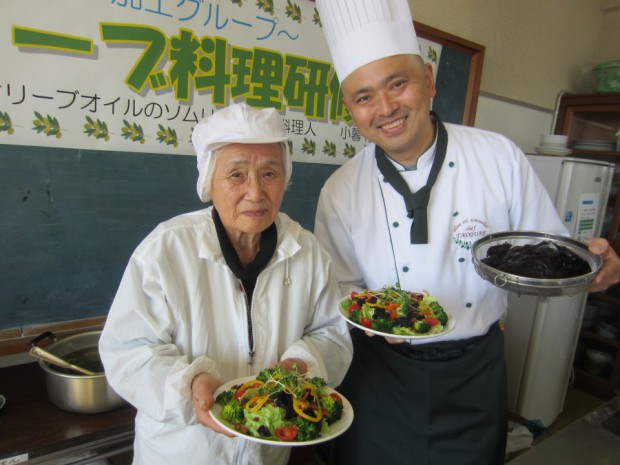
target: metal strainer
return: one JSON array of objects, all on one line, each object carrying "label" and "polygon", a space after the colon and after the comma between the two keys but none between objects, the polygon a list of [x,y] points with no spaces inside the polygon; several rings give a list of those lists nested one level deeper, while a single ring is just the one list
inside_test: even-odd
[{"label": "metal strainer", "polygon": [[[482,278],[503,289],[522,295],[530,295],[544,297],[550,297],[576,294],[585,291],[602,265],[601,257],[589,252],[586,245],[573,239],[553,234],[533,231],[511,231],[491,234],[476,241],[472,248],[472,258],[476,271]],[[482,259],[487,257],[487,252],[490,247],[506,243],[515,246],[520,246],[537,243],[542,241],[546,241],[564,247],[586,261],[592,270],[588,273],[577,277],[557,279],[544,279],[524,277],[504,272],[483,263]]]}]

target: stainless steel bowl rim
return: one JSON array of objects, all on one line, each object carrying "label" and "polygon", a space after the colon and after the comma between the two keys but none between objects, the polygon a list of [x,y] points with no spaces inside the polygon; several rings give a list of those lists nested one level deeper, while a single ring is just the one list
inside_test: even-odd
[{"label": "stainless steel bowl rim", "polygon": [[[89,332],[79,333],[58,340],[49,345],[46,349],[48,352],[53,353],[55,349],[68,345],[73,342],[85,339],[89,337],[96,337],[97,342],[102,331],[91,331]],[[74,378],[78,379],[87,378],[95,379],[100,378],[105,378],[105,373],[101,373],[96,375],[89,375],[74,373],[76,374],[71,374],[58,371],[43,360],[39,360],[39,365],[47,372],[60,377],[67,378]],[[98,347],[98,343],[96,343],[91,347]]]},{"label": "stainless steel bowl rim", "polygon": [[[602,258],[589,252],[586,245],[572,238],[549,233],[533,231],[507,231],[490,234],[474,242],[472,246],[472,259],[475,269],[481,277],[489,281],[498,287],[522,294],[556,296],[579,292],[586,289],[602,265]],[[588,262],[592,271],[581,276],[568,278],[554,279],[546,279],[525,277],[503,272],[480,261],[485,257],[478,256],[478,252],[486,246],[518,240],[525,241],[549,241],[565,247],[575,253]]]}]

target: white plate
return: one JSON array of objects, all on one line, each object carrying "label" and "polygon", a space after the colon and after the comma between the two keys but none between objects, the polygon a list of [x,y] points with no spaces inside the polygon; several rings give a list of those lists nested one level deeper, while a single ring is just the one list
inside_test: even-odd
[{"label": "white plate", "polygon": [[594,151],[613,151],[615,150],[615,146],[609,145],[602,145],[582,144],[573,144],[573,146],[572,146],[575,150]]},{"label": "white plate", "polygon": [[[290,447],[317,444],[331,440],[345,432],[351,426],[354,416],[352,406],[344,396],[328,386],[324,386],[324,390],[328,394],[335,392],[339,395],[343,402],[343,411],[341,419],[336,421],[330,425],[328,433],[316,439],[309,441],[281,441],[276,439],[260,438],[241,433],[235,429],[233,425],[226,422],[221,417],[222,406],[216,403],[210,411],[211,414],[216,423],[229,432],[241,438],[251,441],[273,446],[286,446]],[[231,381],[224,384],[218,388],[214,395],[214,399],[223,391],[231,390],[233,386],[242,384],[248,381],[255,379],[255,376],[250,376]]]},{"label": "white plate", "polygon": [[427,339],[434,338],[445,335],[454,329],[456,323],[452,315],[448,314],[448,323],[444,330],[438,333],[426,335],[402,335],[382,332],[374,330],[353,322],[348,317],[348,309],[344,308],[343,303],[350,298],[346,297],[340,300],[339,307],[338,307],[340,316],[346,320],[350,324],[364,331],[372,333],[380,336],[401,339]]},{"label": "white plate", "polygon": [[563,148],[558,148],[543,146],[539,146],[534,148],[538,154],[548,155],[565,156],[571,153],[572,151],[571,149]]}]

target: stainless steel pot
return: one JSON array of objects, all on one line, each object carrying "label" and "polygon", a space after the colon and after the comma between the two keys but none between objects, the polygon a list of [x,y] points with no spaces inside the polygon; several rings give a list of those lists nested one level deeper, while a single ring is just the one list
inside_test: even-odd
[{"label": "stainless steel pot", "polygon": [[74,335],[58,340],[53,333],[49,332],[44,333],[31,341],[33,347],[42,340],[48,337],[55,342],[46,347],[47,352],[83,367],[101,373],[92,376],[79,374],[50,364],[40,359],[39,364],[45,373],[47,393],[52,403],[64,410],[77,413],[98,413],[112,410],[121,406],[126,403],[109,385],[105,376],[99,355],[98,346],[101,331],[94,331]]}]

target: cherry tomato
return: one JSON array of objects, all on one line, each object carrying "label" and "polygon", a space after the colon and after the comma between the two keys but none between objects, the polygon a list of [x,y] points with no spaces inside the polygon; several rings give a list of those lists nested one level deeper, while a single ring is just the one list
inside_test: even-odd
[{"label": "cherry tomato", "polygon": [[431,326],[431,327],[435,326],[439,324],[439,320],[436,318],[432,317],[428,317],[423,320]]},{"label": "cherry tomato", "polygon": [[372,320],[367,318],[361,318],[361,322],[362,326],[366,327],[367,328],[371,328],[372,322]]},{"label": "cherry tomato", "polygon": [[293,441],[297,437],[298,433],[298,425],[291,425],[284,427],[279,427],[274,430],[279,439],[283,441]]},{"label": "cherry tomato", "polygon": [[361,308],[361,306],[357,304],[351,304],[348,309],[349,314],[355,310],[357,310]]},{"label": "cherry tomato", "polygon": [[334,398],[339,404],[343,405],[343,401],[341,397],[338,393],[334,392],[332,392],[331,394],[330,392],[330,397]]}]

